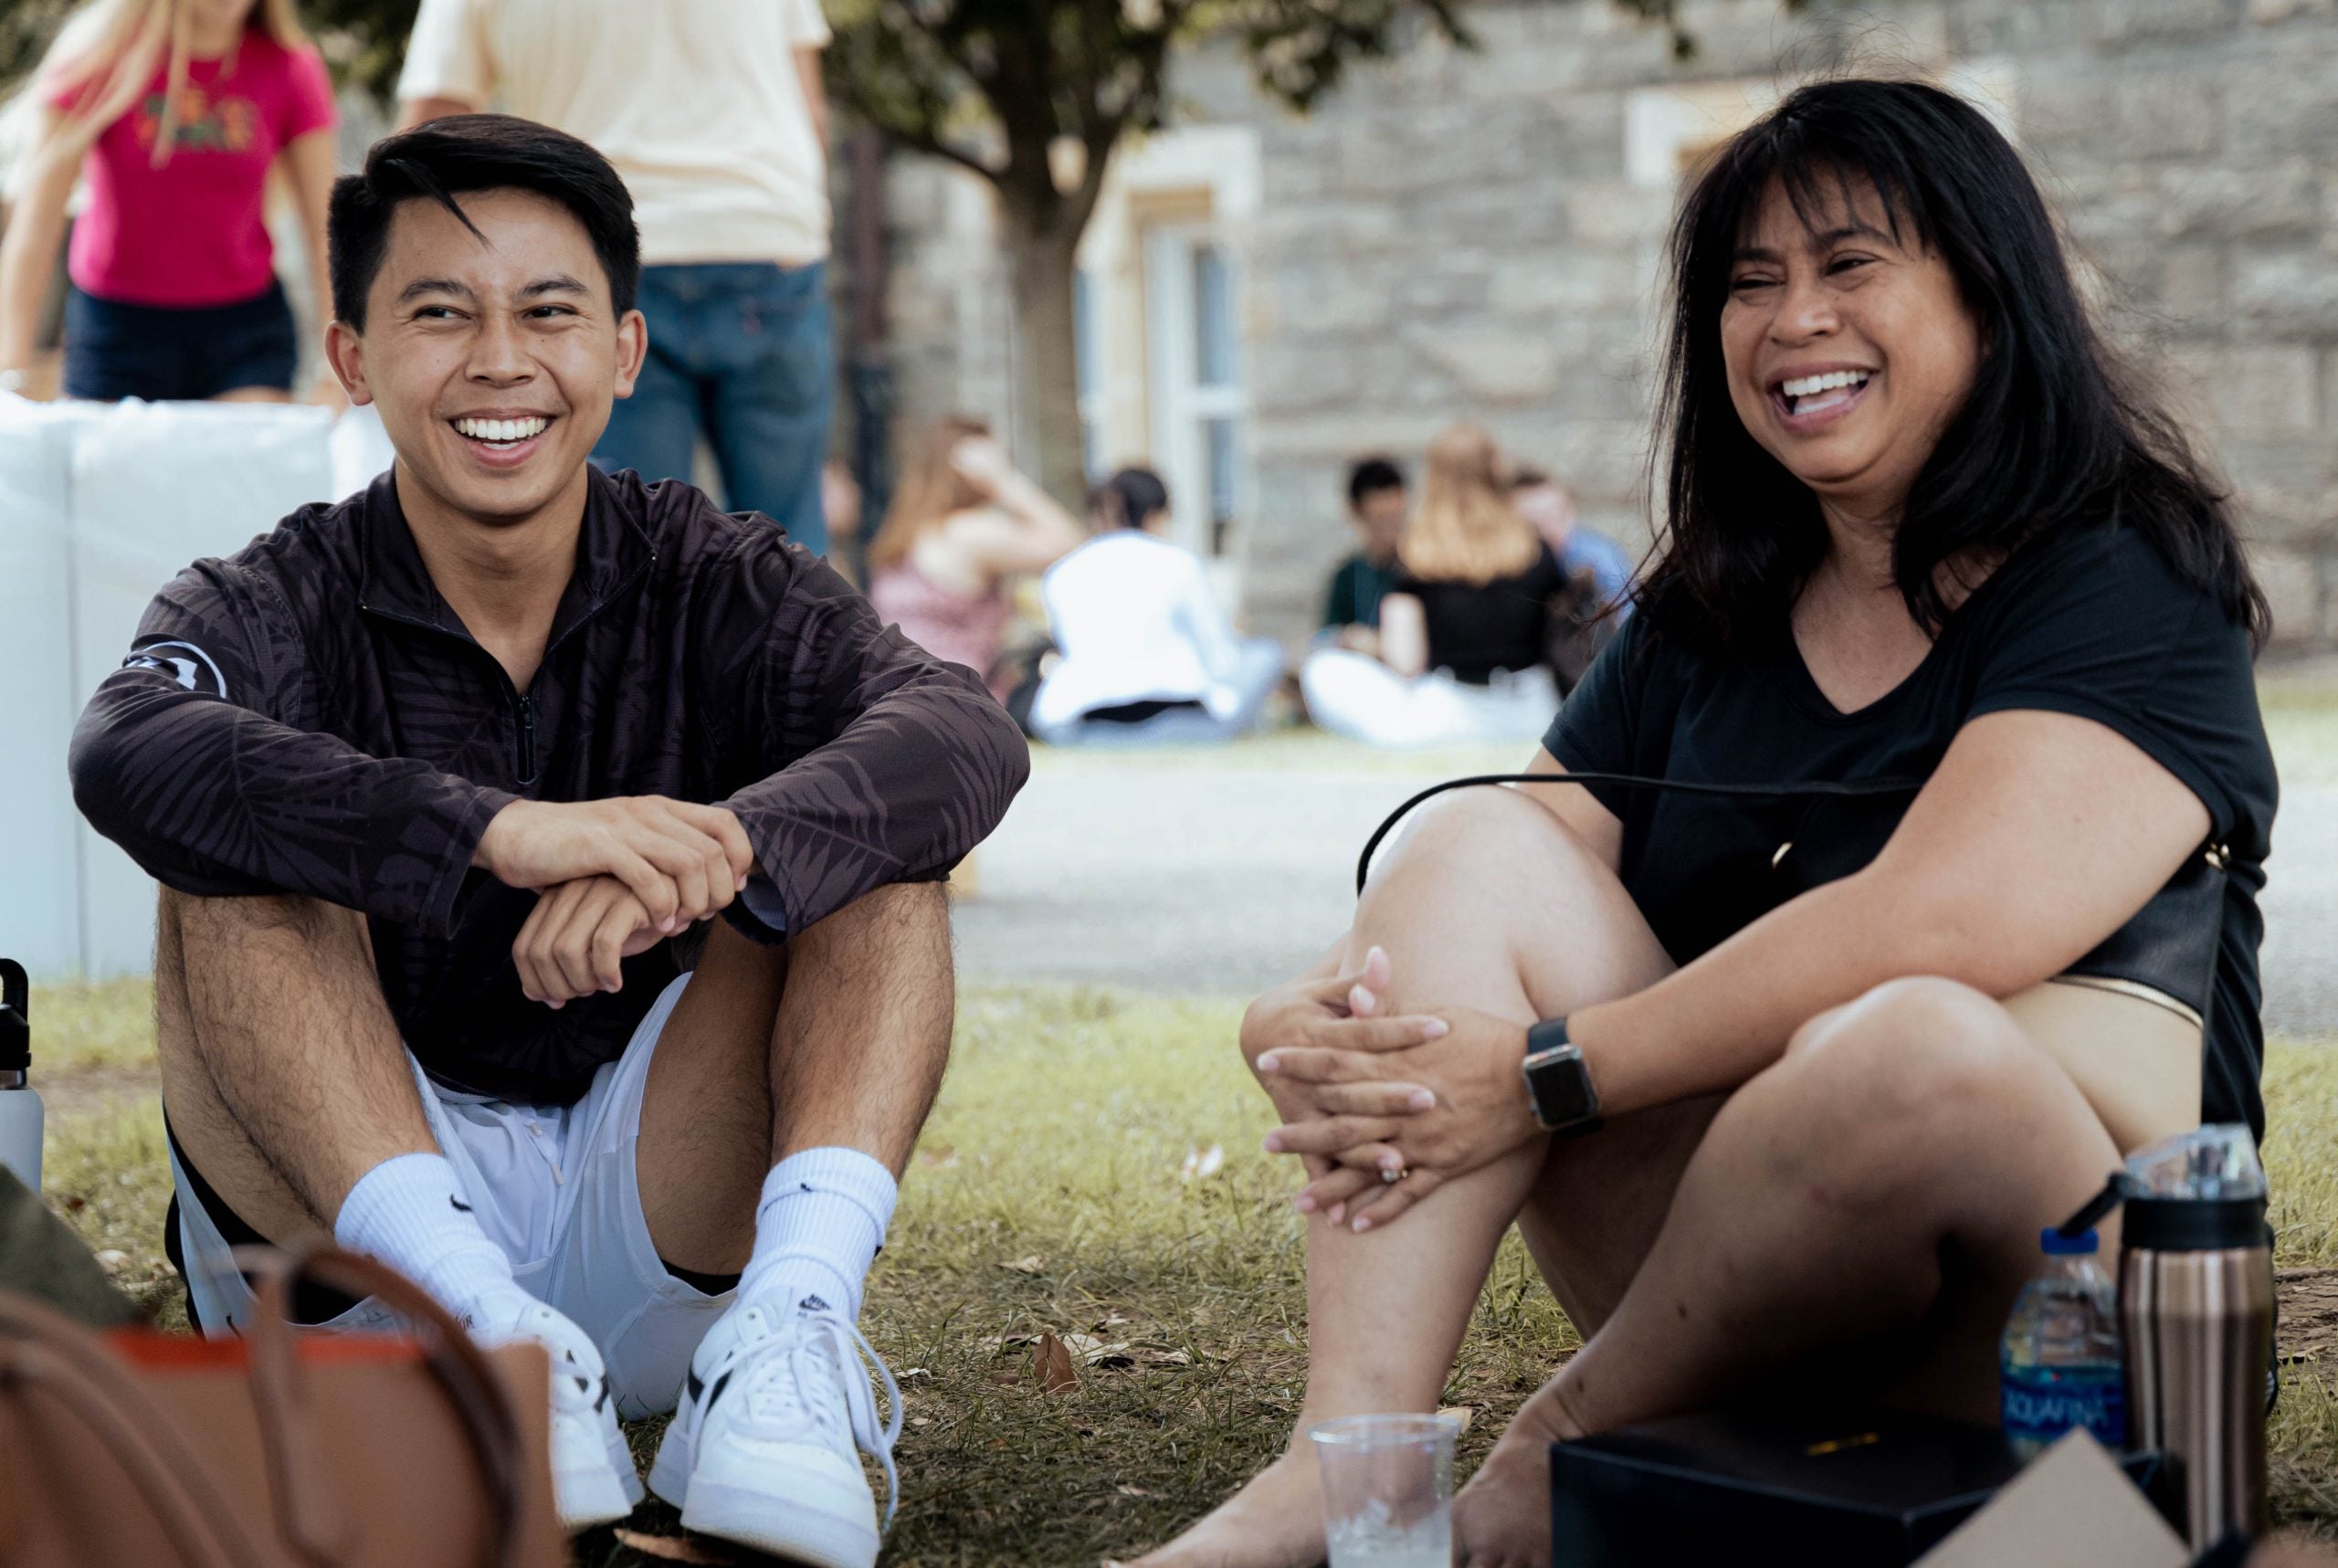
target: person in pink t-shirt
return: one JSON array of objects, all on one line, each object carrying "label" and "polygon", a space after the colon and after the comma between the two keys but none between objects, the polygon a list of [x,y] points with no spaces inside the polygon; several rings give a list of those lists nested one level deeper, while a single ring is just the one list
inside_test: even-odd
[{"label": "person in pink t-shirt", "polygon": [[[0,391],[20,391],[36,353],[37,327],[77,181],[86,181],[88,203],[74,227],[68,262],[64,386],[68,396],[96,399],[289,401],[298,356],[294,318],[277,277],[264,211],[271,174],[279,173],[299,206],[321,325],[330,320],[324,223],[334,166],[332,92],[321,60],[294,16],[292,0],[94,0],[68,21],[33,81],[41,131],[0,249]],[[317,400],[339,400],[325,375]]]}]

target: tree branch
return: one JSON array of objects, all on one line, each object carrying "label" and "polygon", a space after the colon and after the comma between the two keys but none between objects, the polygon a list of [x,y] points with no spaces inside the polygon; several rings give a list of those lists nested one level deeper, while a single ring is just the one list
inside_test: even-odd
[{"label": "tree branch", "polygon": [[937,133],[926,129],[913,129],[871,120],[881,132],[905,149],[945,160],[981,176],[995,185],[1002,184],[1002,172],[995,169],[976,156],[943,141]]}]

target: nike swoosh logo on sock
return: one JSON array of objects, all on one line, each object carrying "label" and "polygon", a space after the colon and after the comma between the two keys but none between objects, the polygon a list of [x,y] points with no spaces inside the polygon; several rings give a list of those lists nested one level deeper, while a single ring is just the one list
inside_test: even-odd
[{"label": "nike swoosh logo on sock", "polygon": [[475,1214],[473,1206],[465,1203],[450,1194],[448,1200],[452,1208],[457,1211],[468,1214]]}]

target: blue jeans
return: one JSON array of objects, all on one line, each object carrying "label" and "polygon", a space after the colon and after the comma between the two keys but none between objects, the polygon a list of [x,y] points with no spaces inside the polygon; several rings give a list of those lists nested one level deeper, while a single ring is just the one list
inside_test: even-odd
[{"label": "blue jeans", "polygon": [[643,268],[638,302],[648,322],[649,352],[631,397],[616,402],[593,459],[606,470],[634,469],[646,480],[690,478],[695,441],[702,427],[717,459],[728,510],[762,511],[816,555],[828,548],[820,482],[830,423],[835,355],[824,262],[798,268],[748,262],[658,265]]}]

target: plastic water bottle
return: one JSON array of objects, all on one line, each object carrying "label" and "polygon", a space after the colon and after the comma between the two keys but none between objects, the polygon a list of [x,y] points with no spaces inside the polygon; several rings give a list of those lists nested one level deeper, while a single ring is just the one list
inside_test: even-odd
[{"label": "plastic water bottle", "polygon": [[29,1189],[40,1190],[44,1115],[41,1099],[29,1084],[28,985],[24,969],[12,960],[0,959],[0,1165],[14,1173]]},{"label": "plastic water bottle", "polygon": [[2035,1457],[2072,1427],[2083,1427],[2106,1447],[2117,1448],[2126,1442],[2126,1404],[2117,1301],[2112,1286],[2095,1260],[2099,1240],[2091,1228],[2070,1237],[2050,1227],[2040,1235],[2047,1269],[2024,1287],[2014,1306],[2001,1342],[2001,1418],[2006,1437],[2024,1458]]}]

